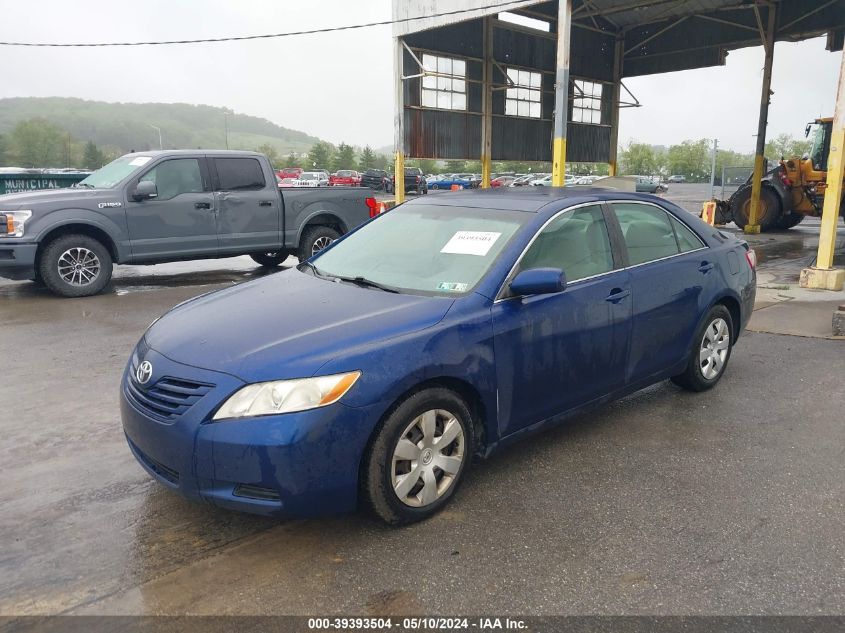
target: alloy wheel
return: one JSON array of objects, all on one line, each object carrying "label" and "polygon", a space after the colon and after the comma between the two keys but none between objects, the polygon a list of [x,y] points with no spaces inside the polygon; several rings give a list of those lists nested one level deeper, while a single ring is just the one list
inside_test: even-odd
[{"label": "alloy wheel", "polygon": [[311,254],[313,255],[329,246],[334,240],[328,237],[323,236],[318,238],[312,245]]},{"label": "alloy wheel", "polygon": [[404,504],[414,507],[424,507],[433,503],[443,496],[455,482],[464,460],[466,443],[462,426],[453,414],[443,409],[428,410],[412,420],[402,433],[394,449],[391,465],[391,483],[395,494]]},{"label": "alloy wheel", "polygon": [[57,265],[59,275],[63,281],[73,286],[86,286],[94,282],[100,274],[101,264],[99,259],[93,251],[83,247],[74,247],[66,250],[59,256]]},{"label": "alloy wheel", "polygon": [[724,366],[730,346],[730,333],[729,328],[725,320],[721,318],[717,318],[708,325],[704,332],[699,353],[699,360],[702,374],[705,379],[712,380],[720,374]]}]

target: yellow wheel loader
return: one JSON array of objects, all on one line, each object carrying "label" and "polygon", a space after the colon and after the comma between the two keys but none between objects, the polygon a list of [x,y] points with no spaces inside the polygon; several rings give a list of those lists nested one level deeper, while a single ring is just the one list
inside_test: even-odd
[{"label": "yellow wheel loader", "polygon": [[[809,153],[800,158],[781,158],[777,167],[765,174],[762,184],[758,220],[761,231],[788,229],[798,224],[807,216],[821,216],[826,187],[827,167],[833,118],[820,118],[807,125],[805,135],[814,139]],[[717,224],[726,224],[733,221],[740,227],[747,225],[750,214],[752,176],[726,201],[717,201],[715,219]],[[845,216],[845,207],[840,200],[840,215]]]}]

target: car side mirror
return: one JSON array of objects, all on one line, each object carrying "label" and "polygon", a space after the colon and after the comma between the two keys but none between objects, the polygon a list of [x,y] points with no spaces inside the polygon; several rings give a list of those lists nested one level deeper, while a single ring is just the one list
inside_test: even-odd
[{"label": "car side mirror", "polygon": [[566,277],[564,271],[558,268],[534,268],[522,271],[516,275],[509,285],[509,289],[513,294],[521,296],[528,295],[551,294],[561,292],[566,289]]},{"label": "car side mirror", "polygon": [[140,181],[137,185],[131,197],[136,201],[139,201],[156,198],[158,194],[156,184],[150,181]]}]

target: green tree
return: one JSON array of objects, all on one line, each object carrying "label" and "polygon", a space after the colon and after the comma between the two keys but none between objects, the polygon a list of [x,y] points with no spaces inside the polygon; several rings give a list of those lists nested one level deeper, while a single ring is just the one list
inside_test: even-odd
[{"label": "green tree", "polygon": [[781,158],[800,157],[809,152],[812,145],[812,141],[808,139],[797,139],[790,134],[785,133],[769,140],[766,144],[764,153],[766,158],[777,161]]},{"label": "green tree", "polygon": [[15,126],[10,135],[9,144],[12,161],[23,167],[53,167],[65,165],[70,157],[68,150],[68,135],[64,130],[45,119],[35,118],[22,121]]},{"label": "green tree", "polygon": [[320,141],[312,146],[307,156],[306,162],[309,169],[329,169],[332,163],[332,157],[334,153],[332,146],[326,142]]},{"label": "green tree", "polygon": [[266,155],[274,169],[278,168],[281,163],[281,159],[277,150],[274,146],[268,143],[264,143],[255,150],[258,152]]},{"label": "green tree", "polygon": [[374,153],[368,144],[364,148],[361,153],[359,164],[361,170],[364,171],[371,168],[374,168],[376,158]]},{"label": "green tree", "polygon": [[7,151],[7,145],[6,138],[2,135],[0,135],[0,166],[5,166],[8,164]]},{"label": "green tree", "polygon": [[418,159],[416,162],[418,167],[421,169],[424,174],[433,174],[437,172],[438,166],[438,161],[431,159]]},{"label": "green tree", "polygon": [[683,175],[689,180],[695,182],[703,182],[709,180],[711,164],[712,142],[708,139],[702,139],[697,141],[688,140],[678,145],[670,146],[667,156],[667,164],[669,173]]},{"label": "green tree", "polygon": [[374,160],[374,168],[383,170],[388,171],[392,171],[392,159],[386,155],[382,154],[376,154]]},{"label": "green tree", "polygon": [[87,169],[93,170],[98,169],[104,165],[106,161],[103,152],[91,141],[89,141],[85,144],[82,161],[82,165]]},{"label": "green tree", "polygon": [[631,141],[623,150],[620,155],[622,173],[632,175],[654,175],[659,171],[660,163],[657,155],[651,145]]},{"label": "green tree", "polygon": [[290,152],[284,161],[284,165],[283,166],[287,168],[292,167],[296,167],[300,166],[300,159],[294,152]]},{"label": "green tree", "polygon": [[336,171],[340,169],[356,169],[355,151],[353,147],[342,142],[338,146],[337,151],[334,156],[331,170]]},{"label": "green tree", "polygon": [[466,171],[466,161],[462,160],[447,160],[446,163],[446,171],[449,173],[458,173]]}]

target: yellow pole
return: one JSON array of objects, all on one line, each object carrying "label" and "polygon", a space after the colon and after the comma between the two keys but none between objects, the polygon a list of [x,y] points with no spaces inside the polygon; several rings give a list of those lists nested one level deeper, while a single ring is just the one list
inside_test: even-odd
[{"label": "yellow pole", "polygon": [[839,214],[843,190],[843,175],[845,175],[845,161],[843,161],[843,151],[845,147],[845,53],[844,51],[841,65],[834,119],[832,127],[827,176],[827,186],[825,193],[819,244],[816,267],[820,269],[831,269],[833,265],[833,258],[836,239],[836,227]]},{"label": "yellow pole", "polygon": [[557,48],[554,125],[554,137],[552,150],[552,186],[559,187],[564,185],[566,168],[566,144],[569,101],[569,68],[572,0],[560,0],[558,9],[557,36]]},{"label": "yellow pole", "polygon": [[404,126],[404,86],[403,82],[404,68],[404,52],[401,39],[397,36],[394,40],[395,105],[394,134],[395,159],[394,166],[394,192],[396,205],[404,202],[405,198],[404,165],[405,151]]},{"label": "yellow pole", "polygon": [[776,5],[770,4],[767,9],[768,13],[768,19],[767,30],[764,43],[765,53],[764,73],[762,86],[757,138],[749,215],[747,224],[744,228],[744,233],[760,233],[759,216],[760,199],[764,166],[764,158],[768,110],[771,92],[771,83],[777,16]]},{"label": "yellow pole", "polygon": [[394,168],[395,180],[394,182],[395,186],[394,191],[396,204],[404,203],[405,197],[404,164],[404,154],[398,151],[395,155],[395,161]]}]

